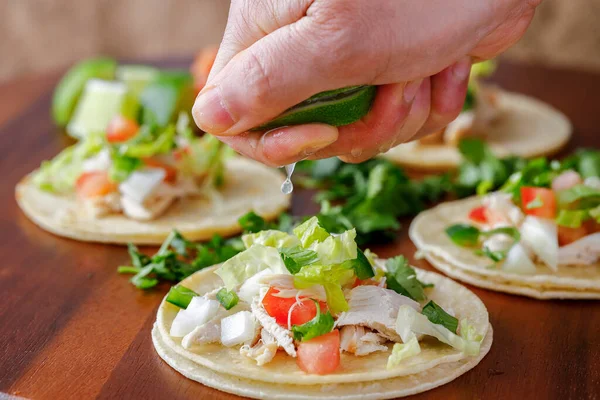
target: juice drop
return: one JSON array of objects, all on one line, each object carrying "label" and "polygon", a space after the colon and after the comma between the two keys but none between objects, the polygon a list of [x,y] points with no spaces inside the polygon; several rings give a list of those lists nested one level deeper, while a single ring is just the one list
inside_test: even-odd
[{"label": "juice drop", "polygon": [[281,188],[282,193],[287,194],[288,194],[292,193],[293,189],[293,184],[291,180],[291,179],[296,163],[293,163],[285,166],[286,174],[286,178],[284,182],[282,183]]}]

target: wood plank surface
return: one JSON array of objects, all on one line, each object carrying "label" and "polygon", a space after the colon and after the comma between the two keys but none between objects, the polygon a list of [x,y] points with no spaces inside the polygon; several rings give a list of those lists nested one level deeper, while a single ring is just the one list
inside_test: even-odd
[{"label": "wood plank surface", "polygon": [[[237,398],[185,379],[162,362],[153,349],[150,334],[157,307],[169,286],[161,285],[157,290],[143,292],[130,285],[127,278],[116,273],[116,267],[129,261],[124,247],[81,243],[46,233],[27,220],[19,210],[14,199],[14,187],[20,178],[67,145],[68,141],[52,124],[49,117],[50,89],[58,75],[50,74],[3,84],[0,88],[0,169],[4,173],[0,185],[0,292],[3,302],[0,312],[0,392],[36,399],[134,399]],[[494,344],[489,354],[478,367],[447,385],[413,398],[476,399],[597,399],[600,395],[600,303],[591,301],[540,301],[471,288],[486,303],[494,329]],[[494,78],[504,88],[536,96],[566,113],[572,120],[576,131],[570,147],[600,147],[600,75],[507,64],[502,64]],[[406,255],[418,266],[431,270],[427,262],[414,260],[414,248],[404,228],[393,243],[371,247],[381,256]],[[317,211],[309,192],[294,191],[293,214],[304,215]],[[186,66],[181,59],[166,64]]]}]

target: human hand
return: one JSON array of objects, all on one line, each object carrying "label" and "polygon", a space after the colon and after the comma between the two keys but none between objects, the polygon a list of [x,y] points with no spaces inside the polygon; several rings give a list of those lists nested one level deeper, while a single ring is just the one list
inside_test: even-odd
[{"label": "human hand", "polygon": [[[225,34],[207,83],[197,99],[193,109],[194,119],[200,128],[214,135],[241,153],[270,165],[279,166],[304,159],[337,156],[349,162],[363,161],[398,144],[439,130],[455,118],[461,110],[467,86],[471,60],[492,58],[514,44],[526,30],[541,0],[431,0],[424,2],[405,0],[233,0]],[[362,84],[380,85],[371,111],[361,121],[338,128],[320,123],[279,128],[268,132],[248,132],[248,130],[272,119],[290,107],[321,91]]]}]

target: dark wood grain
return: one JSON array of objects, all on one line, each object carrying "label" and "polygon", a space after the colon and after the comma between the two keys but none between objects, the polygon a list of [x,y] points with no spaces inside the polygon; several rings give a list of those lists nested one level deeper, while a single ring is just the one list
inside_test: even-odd
[{"label": "dark wood grain", "polygon": [[[50,94],[43,92],[57,79],[55,74],[1,85],[0,105],[17,104],[10,107],[0,107],[0,123],[6,122],[0,129],[0,169],[4,173],[0,185],[0,249],[3,261],[0,267],[0,292],[3,302],[0,312],[0,391],[36,399],[126,398],[171,399],[199,398],[232,399],[236,397],[207,388],[184,378],[162,362],[153,349],[150,334],[157,307],[167,289],[166,285],[150,292],[136,291],[125,278],[116,274],[115,267],[129,260],[123,247],[81,243],[56,237],[39,229],[24,217],[14,201],[14,186],[21,177],[61,149],[68,142],[52,125],[48,115]],[[491,351],[478,367],[445,386],[415,397],[420,398],[471,399],[553,398],[560,399],[594,399],[600,397],[600,304],[596,302],[570,301],[539,301],[471,288],[488,306],[495,337]],[[600,75],[546,69],[537,67],[502,64],[494,79],[505,88],[536,96],[566,113],[573,121],[576,131],[570,148],[581,146],[600,147]],[[393,243],[372,247],[382,256],[404,254],[412,258],[415,249],[403,229]],[[308,192],[296,191],[292,210],[296,214],[309,214],[317,210]],[[427,263],[412,259],[416,265],[431,270]],[[169,65],[185,65],[177,60]]]}]

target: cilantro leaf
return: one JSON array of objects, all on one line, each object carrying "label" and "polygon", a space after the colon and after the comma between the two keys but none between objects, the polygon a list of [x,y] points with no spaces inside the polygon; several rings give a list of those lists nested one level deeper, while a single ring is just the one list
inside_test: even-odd
[{"label": "cilantro leaf", "polygon": [[387,270],[386,279],[387,288],[393,290],[414,300],[419,301],[427,299],[423,289],[423,285],[417,278],[415,270],[409,266],[408,261],[404,256],[398,256],[393,258],[388,259],[385,265]]},{"label": "cilantro leaf", "polygon": [[314,251],[302,248],[301,246],[296,246],[292,247],[284,248],[279,249],[280,254],[283,261],[286,267],[290,273],[294,275],[298,273],[303,266],[311,264],[318,260],[318,254]]},{"label": "cilantro leaf", "polygon": [[357,249],[357,256],[355,259],[346,261],[345,263],[348,267],[353,269],[358,279],[363,280],[371,278],[375,276],[375,272],[370,262],[367,258],[362,250]]},{"label": "cilantro leaf", "polygon": [[301,325],[292,325],[292,331],[295,340],[306,341],[328,333],[332,331],[334,326],[334,319],[328,310],[326,313],[321,313],[319,302],[315,301],[315,303],[317,314],[313,319]]},{"label": "cilantro leaf", "polygon": [[449,314],[442,308],[431,299],[422,309],[422,314],[426,316],[432,323],[441,325],[445,327],[452,332],[456,334],[458,326],[458,319],[454,317]]}]

